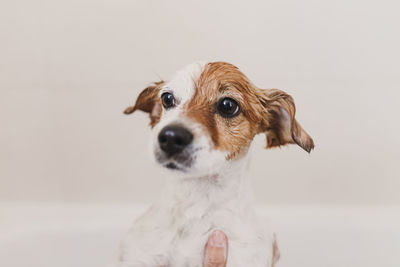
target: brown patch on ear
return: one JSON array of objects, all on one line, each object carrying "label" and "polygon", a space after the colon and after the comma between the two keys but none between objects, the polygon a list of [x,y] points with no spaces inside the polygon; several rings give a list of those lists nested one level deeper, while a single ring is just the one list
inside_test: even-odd
[{"label": "brown patch on ear", "polygon": [[154,83],[143,90],[139,95],[136,101],[134,106],[129,106],[124,110],[124,114],[130,114],[137,110],[140,110],[149,113],[151,121],[150,124],[152,127],[157,124],[160,118],[162,109],[161,108],[161,104],[158,95],[160,88],[164,83],[164,81],[160,81]]},{"label": "brown patch on ear", "polygon": [[309,153],[314,147],[314,143],[312,139],[296,120],[295,115],[296,110],[293,98],[289,94],[277,89],[270,89],[268,90],[262,90],[260,99],[264,108],[264,115],[261,131],[266,132],[267,144],[267,148],[269,148],[289,144],[297,144]]}]

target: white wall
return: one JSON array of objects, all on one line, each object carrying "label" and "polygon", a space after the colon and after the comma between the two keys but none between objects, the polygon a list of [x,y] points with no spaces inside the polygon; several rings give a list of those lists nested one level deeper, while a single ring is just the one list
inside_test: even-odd
[{"label": "white wall", "polygon": [[263,140],[258,140],[253,158],[252,171],[258,200],[272,203],[400,204],[399,137],[400,62],[399,6],[396,2],[344,0],[334,1],[198,1],[48,0],[8,0],[0,6],[0,201],[150,201],[156,197],[163,184],[162,172],[151,164],[146,153],[149,131],[147,115],[139,113],[129,117],[122,115],[122,110],[133,101],[144,86],[160,77],[167,79],[174,71],[188,63],[199,59],[228,61],[238,66],[260,87],[285,89],[294,96],[298,109],[298,119],[315,140],[316,148],[309,156],[298,147],[265,150]]}]

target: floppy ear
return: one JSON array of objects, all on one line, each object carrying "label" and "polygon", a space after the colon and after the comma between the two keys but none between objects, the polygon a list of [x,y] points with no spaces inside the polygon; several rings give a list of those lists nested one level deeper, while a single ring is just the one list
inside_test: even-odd
[{"label": "floppy ear", "polygon": [[154,83],[143,90],[139,95],[135,103],[135,105],[127,107],[124,111],[124,114],[130,114],[137,110],[140,110],[149,113],[151,121],[150,123],[152,127],[157,123],[160,117],[161,113],[161,104],[158,95],[160,88],[164,83],[164,81],[160,81]]},{"label": "floppy ear", "polygon": [[296,144],[303,148],[305,151],[310,152],[314,147],[314,143],[312,139],[308,134],[295,119],[295,112],[296,110],[293,98],[289,94],[277,89],[269,89],[265,90],[262,90],[262,94],[261,101],[264,109],[263,116],[262,131],[266,132],[267,148],[290,144]]}]

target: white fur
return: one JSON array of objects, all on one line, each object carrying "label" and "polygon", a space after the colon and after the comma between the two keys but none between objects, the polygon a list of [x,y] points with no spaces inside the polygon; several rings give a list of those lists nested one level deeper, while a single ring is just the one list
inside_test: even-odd
[{"label": "white fur", "polygon": [[204,247],[211,232],[216,229],[221,229],[229,238],[229,249],[227,267],[262,267],[271,266],[272,260],[272,234],[268,231],[269,227],[264,224],[260,224],[252,206],[253,199],[250,181],[246,176],[249,159],[249,155],[234,161],[226,161],[227,153],[213,150],[211,139],[201,125],[182,116],[181,106],[192,97],[194,92],[193,81],[200,74],[204,63],[195,63],[176,74],[172,80],[163,87],[160,94],[167,91],[173,92],[178,101],[178,106],[173,109],[163,111],[162,119],[153,129],[154,134],[152,139],[154,153],[160,153],[157,138],[158,134],[163,127],[172,123],[179,123],[194,134],[193,144],[194,164],[185,172],[173,171],[177,174],[168,181],[168,186],[149,211],[136,221],[121,246],[120,267],[203,267]]},{"label": "white fur", "polygon": [[193,81],[197,79],[201,74],[203,70],[206,63],[207,62],[199,61],[188,65],[181,70],[175,73],[175,74],[170,81],[166,83],[160,91],[160,95],[167,91],[173,91],[176,98],[181,102],[185,102],[189,100],[194,93],[194,86]]}]

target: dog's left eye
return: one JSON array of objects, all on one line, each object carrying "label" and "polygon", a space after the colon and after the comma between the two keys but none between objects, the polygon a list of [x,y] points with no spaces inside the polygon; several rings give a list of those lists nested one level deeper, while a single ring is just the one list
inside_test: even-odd
[{"label": "dog's left eye", "polygon": [[175,104],[175,100],[174,96],[170,93],[166,92],[167,93],[163,93],[161,96],[162,103],[164,107],[165,108],[167,109],[173,107]]},{"label": "dog's left eye", "polygon": [[238,115],[240,111],[240,107],[239,105],[234,99],[230,98],[223,98],[218,102],[217,107],[218,112],[221,116],[226,117],[228,118],[233,117]]}]

